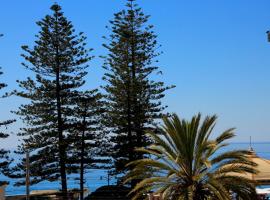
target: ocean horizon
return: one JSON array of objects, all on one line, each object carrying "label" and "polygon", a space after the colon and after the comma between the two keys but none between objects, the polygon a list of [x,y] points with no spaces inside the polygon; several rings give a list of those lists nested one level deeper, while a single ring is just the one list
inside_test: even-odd
[{"label": "ocean horizon", "polygon": [[[104,185],[108,185],[108,171],[104,170],[92,170],[88,170],[88,171],[85,175],[85,187],[91,192],[95,191],[98,188]],[[270,142],[254,142],[250,144],[252,148],[258,156],[266,159],[270,159]],[[8,181],[9,185],[6,188],[6,195],[9,196],[23,194],[25,194],[26,189],[25,186],[16,187],[13,185],[16,181],[16,179],[11,179],[2,175],[0,177],[0,181]],[[52,182],[44,181],[43,182],[30,186],[30,191],[37,190],[60,190],[61,186],[59,181]],[[231,142],[228,146],[223,148],[223,151],[231,150],[236,149],[243,149],[247,150],[251,147],[249,142]],[[79,179],[78,181],[79,174],[68,175],[68,189],[79,189]],[[115,177],[110,177],[110,185],[114,184],[116,181]],[[270,174],[270,168],[269,171]]]}]

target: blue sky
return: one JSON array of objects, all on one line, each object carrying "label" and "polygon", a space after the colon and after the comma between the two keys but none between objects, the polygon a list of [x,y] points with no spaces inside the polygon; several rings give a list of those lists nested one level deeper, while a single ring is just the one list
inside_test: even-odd
[{"label": "blue sky", "polygon": [[[217,114],[219,118],[215,132],[218,133],[226,128],[237,127],[237,136],[233,141],[248,141],[251,135],[253,141],[270,142],[270,45],[267,41],[265,32],[270,28],[270,1],[266,0],[255,1],[251,0],[157,0],[138,0],[139,5],[143,8],[144,12],[151,15],[150,23],[154,25],[163,54],[159,58],[163,76],[159,78],[168,84],[173,84],[177,86],[174,90],[168,91],[163,103],[169,105],[168,112],[175,112],[184,118],[188,118],[200,111],[205,115],[210,114]],[[32,0],[2,0],[0,11],[0,33],[4,33],[4,37],[0,38],[0,63],[5,74],[1,78],[9,85],[8,90],[16,89],[16,79],[23,79],[32,75],[21,66],[22,59],[20,55],[22,51],[20,46],[26,44],[31,46],[39,29],[35,22],[50,12],[49,7],[56,1],[62,6],[66,16],[72,21],[77,31],[83,31],[88,37],[88,46],[94,49],[93,53],[96,57],[90,64],[87,87],[96,88],[102,83],[101,78],[103,71],[101,67],[102,61],[98,56],[107,53],[101,45],[104,41],[101,36],[110,34],[105,27],[109,20],[113,18],[113,14],[123,8],[125,4],[125,0],[82,0],[70,1],[58,0],[53,1],[47,0],[40,1]],[[0,120],[15,116],[10,114],[10,110],[16,110],[22,99],[11,97],[0,102],[1,113]],[[17,137],[11,136],[4,145],[11,146],[17,142]],[[9,129],[15,133],[22,124],[18,122]]]}]

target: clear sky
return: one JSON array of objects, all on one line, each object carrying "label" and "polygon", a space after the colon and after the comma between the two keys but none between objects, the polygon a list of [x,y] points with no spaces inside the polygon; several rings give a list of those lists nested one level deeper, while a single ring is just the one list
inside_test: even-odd
[{"label": "clear sky", "polygon": [[[261,141],[266,142],[270,141],[270,45],[267,41],[265,32],[270,28],[270,0],[264,0],[257,1],[249,0],[138,0],[139,5],[143,8],[144,12],[151,15],[150,21],[155,27],[159,42],[162,46],[163,55],[159,57],[161,69],[163,70],[163,76],[159,78],[168,84],[176,84],[176,88],[168,92],[163,102],[169,106],[168,111],[175,112],[181,116],[187,118],[198,112],[205,114],[215,114],[219,116],[216,132],[232,127],[237,127],[237,136],[234,141],[248,141],[251,135],[253,141]],[[62,6],[66,16],[72,21],[77,31],[83,31],[88,37],[88,46],[94,49],[93,54],[97,57],[90,63],[90,67],[87,86],[91,88],[97,87],[102,84],[101,77],[104,72],[101,68],[102,60],[97,56],[104,55],[105,51],[101,44],[105,41],[101,37],[110,33],[105,28],[109,20],[113,18],[113,14],[123,8],[125,4],[125,0],[38,0],[1,0],[0,15],[0,33],[4,33],[4,37],[0,38],[0,63],[5,74],[0,78],[9,85],[8,90],[16,89],[16,79],[24,79],[31,74],[24,69],[20,64],[23,59],[19,56],[22,52],[20,46],[26,44],[31,46],[39,29],[35,22],[50,12],[49,7],[56,1]],[[22,99],[14,97],[0,101],[1,114],[0,119],[5,119],[16,116],[10,114],[10,110],[15,110],[22,103]],[[17,143],[17,138],[13,135],[4,145],[10,147]],[[11,129],[15,133],[22,124],[18,121]]]}]

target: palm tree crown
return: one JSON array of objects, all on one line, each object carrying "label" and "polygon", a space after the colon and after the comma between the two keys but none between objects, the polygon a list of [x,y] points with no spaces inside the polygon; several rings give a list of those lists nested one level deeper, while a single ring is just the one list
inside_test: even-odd
[{"label": "palm tree crown", "polygon": [[241,150],[222,151],[223,147],[229,144],[224,142],[234,136],[234,129],[229,129],[220,134],[216,139],[210,139],[211,134],[216,122],[217,116],[207,116],[201,123],[201,115],[199,114],[193,117],[191,121],[182,120],[175,114],[170,118],[164,118],[164,124],[160,129],[161,134],[159,135],[153,133],[149,133],[149,137],[153,140],[153,144],[137,150],[149,154],[149,158],[142,159],[129,163],[130,170],[126,177],[125,183],[135,179],[140,182],[131,191],[134,200],[141,199],[143,195],[149,192],[161,193],[164,200],[204,200],[208,199],[219,200],[230,200],[234,194],[240,199],[250,200],[255,199],[256,192],[253,181],[241,176],[242,173],[256,173],[256,164],[249,159],[249,151]]}]

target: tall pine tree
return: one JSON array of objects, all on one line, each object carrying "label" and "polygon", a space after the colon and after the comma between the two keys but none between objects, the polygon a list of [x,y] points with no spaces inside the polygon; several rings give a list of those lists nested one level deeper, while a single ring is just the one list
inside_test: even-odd
[{"label": "tall pine tree", "polygon": [[104,157],[106,155],[104,151],[106,149],[104,145],[106,141],[106,138],[102,121],[104,110],[104,104],[102,100],[102,96],[97,89],[93,89],[95,90],[80,92],[77,98],[74,99],[76,103],[73,114],[74,118],[74,123],[71,127],[71,131],[72,133],[69,138],[71,143],[70,154],[71,156],[68,162],[73,165],[73,170],[79,172],[80,188],[80,199],[83,200],[84,198],[84,187],[85,179],[84,174],[89,173],[89,169],[102,169],[107,168],[110,160]]},{"label": "tall pine tree", "polygon": [[[12,159],[10,159],[9,154],[9,150],[3,149],[1,144],[0,151],[0,174],[6,174],[8,172],[10,163],[12,162]],[[8,126],[14,122],[16,120],[5,120],[0,122],[0,129],[1,127],[0,134],[0,139],[2,143],[4,141],[2,140],[6,138],[10,135],[4,130],[7,129],[7,125]],[[2,89],[7,86],[5,83],[0,83],[0,89]],[[5,181],[0,181],[0,186],[6,183]],[[4,74],[2,73],[4,72],[0,72],[0,75]]]},{"label": "tall pine tree", "polygon": [[152,30],[153,26],[147,24],[149,16],[144,14],[141,8],[132,0],[128,0],[127,8],[115,14],[113,19],[109,28],[112,32],[108,38],[104,38],[111,42],[103,45],[110,51],[105,58],[104,68],[106,72],[103,78],[107,83],[104,87],[107,106],[106,126],[110,127],[112,134],[111,140],[114,144],[111,149],[112,155],[115,165],[115,169],[117,173],[124,173],[126,170],[125,165],[130,161],[142,158],[142,154],[133,150],[137,147],[145,147],[150,141],[146,135],[146,131],[155,127],[157,120],[163,116],[163,112],[166,107],[162,105],[161,100],[164,96],[164,92],[174,86],[164,86],[164,83],[153,78],[155,73],[161,73],[156,65],[156,58],[160,53],[155,51],[158,47],[156,39],[157,37]]},{"label": "tall pine tree", "polygon": [[[74,98],[76,98],[85,82],[87,63],[91,58],[88,53],[91,50],[86,48],[85,37],[82,33],[76,34],[72,24],[63,14],[59,5],[56,4],[51,7],[53,14],[46,16],[36,24],[41,27],[33,48],[26,46],[21,47],[26,52],[22,55],[26,62],[22,65],[35,74],[34,78],[28,77],[26,80],[18,81],[20,89],[16,94],[29,100],[28,104],[21,105],[16,113],[18,114],[26,125],[26,127],[21,129],[19,136],[23,136],[23,142],[18,149],[18,153],[24,154],[26,151],[30,151],[30,165],[31,183],[34,184],[45,180],[54,181],[61,178],[61,183],[63,195],[67,195],[67,171],[69,167],[67,151],[70,147],[69,140],[70,130],[74,120],[73,112],[76,105]],[[18,178],[24,176],[24,167],[25,159],[13,168],[12,176]],[[16,184],[23,184],[25,181],[21,181]]]},{"label": "tall pine tree", "polygon": [[[9,165],[11,162],[12,161],[9,156],[9,151],[1,147],[3,146],[1,144],[0,151],[0,173],[5,174],[9,169]],[[0,137],[1,143],[4,141],[2,140],[6,138],[10,135],[4,131],[7,127],[9,125],[15,121],[16,120],[4,120],[6,121],[1,121],[0,124],[1,129],[0,133]],[[6,87],[7,85],[4,83],[0,83],[0,90]],[[4,181],[0,181],[0,186],[7,183]],[[4,73],[0,71],[0,75],[2,75]],[[2,36],[0,33],[0,37]]]}]

